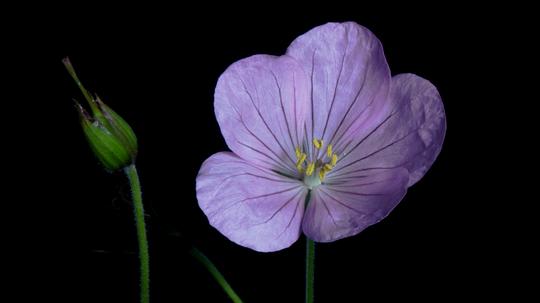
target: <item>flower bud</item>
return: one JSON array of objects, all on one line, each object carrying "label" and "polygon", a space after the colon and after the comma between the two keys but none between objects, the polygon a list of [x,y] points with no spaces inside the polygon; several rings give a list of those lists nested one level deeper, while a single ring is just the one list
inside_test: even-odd
[{"label": "flower bud", "polygon": [[109,107],[101,101],[99,97],[92,97],[82,85],[77,76],[68,58],[64,58],[63,62],[72,77],[80,88],[92,111],[91,116],[77,101],[76,104],[79,111],[82,128],[93,152],[105,168],[107,170],[111,172],[121,169],[134,163],[137,152],[137,139],[133,131],[127,122]]}]

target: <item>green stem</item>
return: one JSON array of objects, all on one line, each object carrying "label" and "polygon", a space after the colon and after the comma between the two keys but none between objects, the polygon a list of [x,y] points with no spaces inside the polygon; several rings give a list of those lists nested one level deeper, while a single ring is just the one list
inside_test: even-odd
[{"label": "green stem", "polygon": [[216,267],[210,260],[208,257],[207,257],[200,251],[196,247],[191,247],[190,254],[202,264],[210,273],[223,289],[225,292],[234,303],[242,303],[242,301],[238,295],[234,291],[230,285]]},{"label": "green stem", "polygon": [[314,303],[314,276],[315,254],[315,242],[312,240],[306,237],[306,282],[305,303]]},{"label": "green stem", "polygon": [[140,269],[140,303],[149,303],[149,263],[148,242],[146,233],[143,203],[142,202],[142,194],[139,179],[135,165],[133,164],[124,168],[126,174],[130,182],[134,207],[135,220],[136,224],[139,249]]}]

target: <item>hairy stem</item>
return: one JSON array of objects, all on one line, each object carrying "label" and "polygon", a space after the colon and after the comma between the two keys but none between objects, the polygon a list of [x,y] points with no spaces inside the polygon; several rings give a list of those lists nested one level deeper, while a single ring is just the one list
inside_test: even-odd
[{"label": "hairy stem", "polygon": [[127,176],[130,182],[131,187],[134,210],[139,250],[140,268],[140,303],[147,303],[150,301],[149,296],[149,260],[148,243],[146,231],[144,210],[142,200],[142,195],[140,183],[136,168],[134,164],[132,164],[124,169]]}]

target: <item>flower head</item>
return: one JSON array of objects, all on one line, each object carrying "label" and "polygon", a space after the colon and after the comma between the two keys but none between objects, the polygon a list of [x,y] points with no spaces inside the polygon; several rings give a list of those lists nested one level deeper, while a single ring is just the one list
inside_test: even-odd
[{"label": "flower head", "polygon": [[328,242],[354,235],[384,218],[400,201],[410,187],[424,175],[440,152],[446,129],[444,108],[436,88],[428,81],[412,74],[391,75],[379,40],[367,29],[353,22],[330,23],[314,28],[294,41],[283,56],[255,55],[232,64],[220,77],[215,92],[215,113],[223,135],[232,152],[221,152],[213,155],[203,163],[197,178],[197,196],[199,204],[212,225],[232,241],[258,251],[275,251],[288,247],[298,239],[302,232],[315,241]]}]

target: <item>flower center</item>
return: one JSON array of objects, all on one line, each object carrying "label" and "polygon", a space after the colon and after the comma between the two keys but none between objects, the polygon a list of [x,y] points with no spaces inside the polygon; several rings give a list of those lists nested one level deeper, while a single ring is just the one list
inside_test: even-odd
[{"label": "flower center", "polygon": [[313,139],[313,144],[315,148],[315,152],[313,156],[308,159],[308,155],[302,151],[300,147],[296,147],[295,151],[297,159],[296,168],[303,176],[303,181],[310,190],[322,183],[326,174],[334,168],[338,160],[337,154],[333,152],[332,145],[328,144],[326,148],[326,152],[318,159],[319,150],[323,149],[324,143],[322,139]]}]

